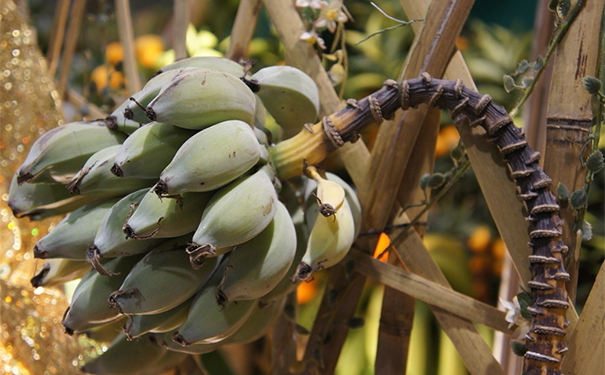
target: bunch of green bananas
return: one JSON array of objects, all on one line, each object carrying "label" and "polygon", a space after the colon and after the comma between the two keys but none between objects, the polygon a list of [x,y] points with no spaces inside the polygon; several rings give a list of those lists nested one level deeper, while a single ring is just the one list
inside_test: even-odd
[{"label": "bunch of green bananas", "polygon": [[286,296],[319,269],[329,267],[343,259],[359,232],[360,206],[352,187],[336,176],[306,165],[304,175],[280,182],[270,157],[265,118],[267,111],[283,128],[282,134],[289,135],[317,119],[319,104],[317,89],[313,80],[297,69],[285,65],[265,68],[250,76],[241,65],[227,59],[200,57],[181,60],[162,69],[137,93],[105,119],[89,122],[74,122],[52,129],[40,137],[32,146],[27,157],[14,176],[9,193],[9,204],[16,216],[35,220],[68,213],[34,248],[34,257],[47,259],[41,272],[31,280],[34,286],[50,286],[81,278],[62,323],[68,334],[89,333],[92,337],[115,338],[107,351],[84,366],[85,372],[103,374],[128,374],[153,373],[183,360],[187,354],[206,353],[226,344],[249,342],[263,336],[283,311]]}]

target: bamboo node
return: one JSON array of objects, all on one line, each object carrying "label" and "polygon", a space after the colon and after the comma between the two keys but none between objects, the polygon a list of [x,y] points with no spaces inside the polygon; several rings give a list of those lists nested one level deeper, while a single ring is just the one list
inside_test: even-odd
[{"label": "bamboo node", "polygon": [[431,107],[435,107],[435,105],[444,92],[442,83],[441,85],[440,83],[435,90],[435,92],[431,97],[428,102],[428,106]]},{"label": "bamboo node", "polygon": [[382,113],[382,109],[381,109],[379,100],[375,97],[371,95],[368,98],[369,105],[370,111],[373,117],[377,122],[381,123],[385,120]]},{"label": "bamboo node", "polygon": [[561,328],[555,327],[544,326],[540,325],[535,325],[537,326],[532,327],[531,331],[537,334],[542,334],[558,336],[565,336],[566,334],[566,330]]},{"label": "bamboo node", "polygon": [[467,104],[470,98],[466,97],[464,98],[463,98],[459,104],[455,106],[455,108],[450,111],[452,116],[452,117],[456,117],[462,112],[464,108]]},{"label": "bamboo node", "polygon": [[322,118],[322,123],[324,132],[333,145],[337,148],[342,147],[345,143],[339,133],[336,129],[331,119],[327,116]]},{"label": "bamboo node", "polygon": [[527,284],[531,289],[542,290],[550,290],[554,289],[554,286],[548,283],[545,283],[537,281],[530,280]]},{"label": "bamboo node", "polygon": [[560,359],[550,356],[545,355],[535,352],[527,351],[524,356],[526,359],[530,359],[545,362],[556,363],[560,363]]},{"label": "bamboo node", "polygon": [[501,117],[488,124],[487,132],[490,136],[495,134],[496,133],[505,126],[510,123],[512,123],[512,118],[511,120],[510,116],[506,115],[506,116]]},{"label": "bamboo node", "polygon": [[481,98],[477,103],[474,108],[474,111],[476,115],[480,115],[490,103],[492,101],[492,97],[490,95],[486,94],[481,97]]},{"label": "bamboo node", "polygon": [[454,87],[455,99],[459,99],[462,95],[462,93],[464,86],[463,81],[459,79],[456,79]]},{"label": "bamboo node", "polygon": [[359,104],[358,106],[358,102],[356,99],[350,98],[351,99],[347,99],[346,102],[347,107],[354,108],[359,110],[360,108]]},{"label": "bamboo node", "polygon": [[400,87],[401,103],[401,107],[403,110],[407,110],[410,106],[410,102],[409,87],[409,82],[406,80],[401,83]]},{"label": "bamboo node", "polygon": [[423,72],[421,75],[423,82],[428,85],[431,81],[432,79],[431,75],[427,72]]},{"label": "bamboo node", "polygon": [[530,255],[529,258],[529,262],[532,264],[559,264],[561,260],[560,258],[556,257],[550,257],[538,255]]},{"label": "bamboo node", "polygon": [[554,299],[547,299],[545,300],[537,303],[537,305],[541,307],[552,308],[559,308],[568,309],[570,304],[565,301],[558,300]]}]

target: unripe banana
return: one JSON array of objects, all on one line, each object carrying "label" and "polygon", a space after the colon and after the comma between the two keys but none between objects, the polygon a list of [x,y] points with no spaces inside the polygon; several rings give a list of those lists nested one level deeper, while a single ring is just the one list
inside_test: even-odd
[{"label": "unripe banana", "polygon": [[128,119],[125,116],[124,111],[128,105],[132,103],[131,99],[126,99],[123,103],[116,107],[112,113],[103,120],[105,125],[110,129],[119,131],[129,135],[138,129],[141,125],[141,123]]},{"label": "unripe banana", "polygon": [[14,174],[8,193],[8,205],[11,209],[15,217],[19,218],[28,217],[32,220],[41,220],[48,217],[65,214],[99,198],[95,196],[73,196],[66,190],[64,185],[56,184],[30,184],[28,183],[20,185],[17,182],[17,174]]},{"label": "unripe banana", "polygon": [[298,133],[303,127],[305,123],[315,123],[317,119],[319,110],[319,95],[317,87],[313,79],[297,68],[282,65],[267,67],[260,70],[251,77],[258,82],[260,89],[256,94],[262,99],[263,103],[268,111],[282,128],[286,139]]},{"label": "unripe banana", "polygon": [[261,145],[257,142],[255,134],[251,127],[244,122],[237,120],[231,120],[219,123],[194,135],[181,146],[168,166],[162,171],[159,182],[154,188],[158,195],[175,195],[190,191],[197,191],[201,192],[214,190],[234,180],[251,168],[258,162],[261,154]]},{"label": "unripe banana", "polygon": [[43,259],[50,258],[63,258],[75,260],[86,260],[86,253],[88,249],[93,243],[97,231],[102,222],[105,215],[118,200],[115,198],[111,199],[94,201],[75,210],[62,219],[50,232],[39,240],[34,247],[34,257]]},{"label": "unripe banana", "polygon": [[217,301],[221,306],[227,301],[236,301],[257,299],[269,293],[280,281],[284,276],[292,263],[296,249],[296,232],[288,212],[284,204],[278,201],[276,213],[270,224],[259,234],[250,240],[238,246],[229,253],[225,262],[222,262],[220,267],[223,271],[223,277],[217,291]]},{"label": "unripe banana", "polygon": [[87,259],[101,273],[105,272],[99,262],[99,258],[108,258],[138,254],[146,252],[160,244],[165,239],[149,239],[143,240],[127,239],[122,230],[123,225],[126,221],[132,209],[131,204],[138,204],[149,190],[147,189],[141,189],[126,196],[118,201],[106,214],[95,236],[94,242],[87,252]]},{"label": "unripe banana", "polygon": [[185,141],[195,134],[193,131],[180,128],[167,124],[153,122],[142,126],[130,135],[124,142],[115,157],[115,161],[111,169],[112,173],[119,177],[132,178],[152,178],[157,179],[164,168],[170,163],[177,151]]},{"label": "unripe banana", "polygon": [[129,341],[126,335],[120,334],[110,345],[107,350],[100,355],[87,362],[80,370],[86,373],[105,375],[140,375],[151,369],[155,369],[165,355],[170,354],[165,349],[155,344],[150,340],[149,336],[145,336],[133,341]]},{"label": "unripe banana", "polygon": [[102,149],[91,156],[80,170],[66,186],[67,190],[72,194],[79,195],[89,195],[113,197],[114,196],[122,196],[131,192],[153,185],[153,179],[128,178],[122,179],[111,173],[111,168],[114,162],[115,156],[122,145],[115,145]]},{"label": "unripe banana", "polygon": [[196,70],[192,68],[181,68],[164,72],[153,77],[146,83],[142,89],[131,96],[125,103],[122,116],[128,120],[130,120],[140,124],[145,124],[150,122],[145,107],[158,95],[162,88],[169,84],[175,79],[179,79],[184,75]]},{"label": "unripe banana", "polygon": [[172,331],[184,323],[187,318],[192,301],[192,297],[186,301],[171,309],[161,313],[146,315],[135,315],[129,316],[125,324],[123,325],[124,331],[130,338],[136,338],[150,332],[155,333],[162,333]]},{"label": "unripe banana", "polygon": [[118,335],[122,334],[124,325],[128,317],[124,316],[113,321],[106,323],[99,324],[88,330],[82,332],[87,338],[103,343],[111,343]]},{"label": "unripe banana", "polygon": [[306,280],[317,270],[330,267],[337,263],[345,257],[349,250],[355,238],[355,221],[349,204],[346,199],[341,208],[333,216],[325,217],[318,213],[310,233],[306,252],[295,274],[291,281]]},{"label": "unripe banana", "polygon": [[37,288],[41,286],[46,287],[60,285],[66,282],[80,278],[91,269],[90,265],[87,262],[67,259],[47,259],[44,263],[39,272],[30,280],[33,287]]},{"label": "unripe banana", "polygon": [[237,77],[244,77],[244,69],[242,65],[234,61],[227,58],[210,56],[194,56],[196,57],[191,57],[180,59],[172,63],[161,68],[156,74],[161,74],[167,71],[177,69],[189,67],[209,69],[228,73]]},{"label": "unripe banana", "polygon": [[229,302],[221,307],[216,302],[216,294],[220,275],[215,275],[208,284],[197,293],[192,303],[187,320],[179,327],[177,332],[172,336],[174,341],[183,346],[187,346],[199,343],[216,343],[224,340],[238,330],[244,323],[253,310],[254,306],[258,301],[254,300],[249,300],[236,302]]},{"label": "unripe banana", "polygon": [[110,304],[122,313],[130,315],[135,314],[157,314],[172,309],[185,301],[195,294],[204,284],[212,274],[217,263],[217,258],[210,259],[199,269],[193,269],[189,264],[188,257],[184,250],[185,246],[185,240],[174,239],[165,243],[148,253],[130,272],[124,281],[109,297]]},{"label": "unripe banana", "polygon": [[315,198],[319,207],[319,211],[323,216],[327,217],[335,214],[342,205],[345,200],[345,190],[337,183],[329,180],[320,174],[318,170],[315,166],[306,166],[304,170],[305,174],[316,182],[317,186],[316,192],[310,194],[315,197]]},{"label": "unripe banana", "polygon": [[283,311],[286,301],[285,295],[281,298],[273,300],[267,303],[257,302],[254,307],[252,312],[242,326],[232,335],[226,339],[223,343],[227,345],[230,344],[244,344],[253,342],[266,335],[269,330],[275,323]]},{"label": "unripe banana", "polygon": [[169,123],[180,127],[199,130],[226,120],[240,120],[252,125],[254,121],[254,116],[256,103],[253,93],[240,79],[230,74],[212,70],[197,71],[178,77],[162,88],[158,95],[146,108],[147,114],[150,120]]},{"label": "unripe banana", "polygon": [[107,261],[103,266],[112,271],[113,275],[109,277],[97,273],[94,269],[89,271],[82,279],[76,288],[72,297],[72,301],[65,314],[62,323],[67,333],[71,335],[75,332],[81,332],[92,328],[97,324],[108,322],[118,318],[120,315],[118,311],[110,307],[107,301],[110,294],[120,286],[130,270],[137,261],[141,259],[141,256],[134,256],[130,257],[121,257]]},{"label": "unripe banana", "polygon": [[155,334],[153,333],[149,334],[156,343],[166,349],[173,352],[194,355],[199,355],[209,353],[214,351],[222,346],[224,342],[208,343],[203,343],[186,346],[182,346],[174,341],[173,340],[174,333],[169,331],[164,333]]},{"label": "unripe banana", "polygon": [[190,256],[192,266],[196,267],[202,264],[207,256],[215,256],[225,252],[228,247],[237,245],[247,241],[257,235],[268,226],[275,214],[278,200],[272,181],[269,168],[264,166],[254,174],[242,177],[217,191],[211,199],[203,213],[201,221],[193,237],[193,242],[187,250]]},{"label": "unripe banana", "polygon": [[202,193],[184,193],[178,198],[163,198],[159,197],[150,190],[136,207],[133,214],[127,220],[122,228],[127,237],[137,239],[178,237],[195,231],[199,225],[204,209],[213,194],[212,192]]},{"label": "unripe banana", "polygon": [[[18,183],[31,182],[68,183],[92,154],[106,147],[122,143],[127,136],[123,133],[108,129],[101,120],[93,122],[73,122],[49,130],[34,142],[25,160],[18,171]],[[52,180],[37,178],[42,175],[44,171],[48,171],[43,175],[52,177]]]}]

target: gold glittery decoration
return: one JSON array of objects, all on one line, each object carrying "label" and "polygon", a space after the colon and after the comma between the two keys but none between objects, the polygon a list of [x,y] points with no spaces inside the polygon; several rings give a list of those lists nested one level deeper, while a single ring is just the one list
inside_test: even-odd
[{"label": "gold glittery decoration", "polygon": [[34,244],[59,219],[30,222],[25,219],[15,219],[7,205],[9,188],[12,176],[25,157],[33,141],[47,130],[60,125],[63,121],[60,109],[61,104],[52,79],[47,73],[47,64],[36,45],[35,34],[19,14],[13,0],[1,0],[0,6],[0,202],[0,374],[27,374],[36,375],[59,374],[76,374],[79,366],[97,352],[91,341],[84,338],[73,338],[64,333],[60,324],[63,314],[68,305],[66,298],[60,290],[40,288],[34,290],[29,281],[35,272],[36,265],[40,266],[42,262],[34,260],[32,250]]}]

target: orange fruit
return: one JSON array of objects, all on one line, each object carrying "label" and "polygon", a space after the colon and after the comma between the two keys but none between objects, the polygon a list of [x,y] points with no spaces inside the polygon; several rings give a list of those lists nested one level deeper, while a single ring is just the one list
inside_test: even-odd
[{"label": "orange fruit", "polygon": [[112,42],[107,45],[105,51],[106,60],[109,64],[114,66],[123,60],[124,56],[124,51],[121,43],[117,42]]},{"label": "orange fruit", "polygon": [[435,153],[436,159],[447,154],[456,147],[459,141],[460,137],[456,128],[452,125],[448,125],[441,128],[439,132],[437,137],[437,141],[435,149]]},{"label": "orange fruit", "polygon": [[105,87],[109,86],[110,89],[116,89],[124,85],[125,80],[122,72],[116,71],[112,68],[108,68],[104,65],[100,65],[94,69],[91,73],[90,78],[92,82],[94,82],[97,88],[98,92],[101,92]]},{"label": "orange fruit", "polygon": [[312,279],[311,281],[306,281],[299,284],[297,288],[297,300],[298,304],[304,304],[308,303],[313,300],[313,299],[317,294],[318,287],[317,283],[318,283],[316,279]]},{"label": "orange fruit", "polygon": [[489,227],[485,225],[481,225],[476,227],[471,234],[466,243],[473,252],[484,252],[490,244],[491,240],[491,233]]},{"label": "orange fruit", "polygon": [[153,68],[158,58],[164,50],[164,44],[162,38],[158,35],[150,34],[140,36],[135,39],[135,52],[137,59],[142,66],[149,68]]}]

